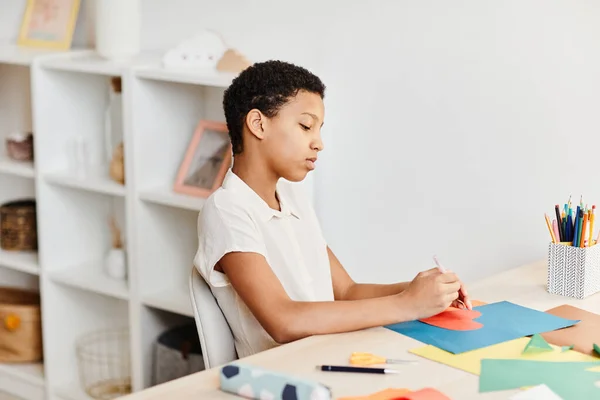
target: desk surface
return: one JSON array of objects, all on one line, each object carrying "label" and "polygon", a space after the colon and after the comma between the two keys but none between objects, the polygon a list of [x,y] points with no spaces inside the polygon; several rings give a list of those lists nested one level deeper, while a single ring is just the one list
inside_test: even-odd
[{"label": "desk surface", "polygon": [[[425,387],[435,387],[451,398],[464,400],[477,399],[493,400],[507,399],[515,390],[478,394],[478,376],[413,355],[407,350],[422,346],[421,342],[384,328],[374,328],[361,331],[341,334],[316,336],[278,347],[243,359],[245,363],[317,380],[331,387],[335,397],[364,395],[388,388],[406,388],[415,390]],[[546,262],[542,261],[503,272],[468,286],[472,298],[490,303],[505,300],[543,311],[564,304],[569,304],[591,312],[600,313],[600,294],[581,301],[547,293],[545,288],[546,278]],[[192,399],[239,399],[239,397],[219,391],[219,368],[213,368],[135,393],[123,398],[127,400],[154,400],[169,398],[181,400]],[[315,366],[321,364],[347,364],[349,354],[354,351],[366,351],[385,355],[390,358],[418,359],[418,364],[394,366],[404,370],[402,374],[395,375],[375,376],[363,374],[347,374],[316,371]]]}]

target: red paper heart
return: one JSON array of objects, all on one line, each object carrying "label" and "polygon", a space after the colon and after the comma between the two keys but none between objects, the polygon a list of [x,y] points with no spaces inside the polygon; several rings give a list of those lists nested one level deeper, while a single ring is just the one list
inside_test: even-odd
[{"label": "red paper heart", "polygon": [[480,311],[461,309],[450,307],[448,309],[438,314],[428,318],[420,319],[421,322],[434,326],[450,330],[463,331],[476,330],[482,328],[484,325],[473,320],[481,316]]},{"label": "red paper heart", "polygon": [[394,397],[394,400],[449,400],[451,399],[444,394],[435,389],[431,388],[425,388],[420,390],[419,390],[408,393],[399,397]]}]

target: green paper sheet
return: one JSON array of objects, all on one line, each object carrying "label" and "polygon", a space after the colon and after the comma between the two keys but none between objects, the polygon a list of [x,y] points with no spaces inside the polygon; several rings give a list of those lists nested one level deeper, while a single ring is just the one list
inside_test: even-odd
[{"label": "green paper sheet", "polygon": [[535,354],[543,352],[553,351],[553,349],[540,334],[534,334],[531,339],[525,347],[522,354]]},{"label": "green paper sheet", "polygon": [[[481,373],[479,383],[479,389],[480,393],[513,389],[544,384],[565,400],[600,399],[600,388],[594,385],[600,378],[600,362],[553,362],[501,359],[483,359],[481,365]],[[587,371],[591,368],[595,368],[596,372]]]},{"label": "green paper sheet", "polygon": [[569,345],[571,346],[562,346],[561,351],[561,352],[565,352],[573,349],[574,347],[574,345]]},{"label": "green paper sheet", "polygon": [[599,355],[600,355],[600,346],[594,343],[593,346],[594,351]]}]

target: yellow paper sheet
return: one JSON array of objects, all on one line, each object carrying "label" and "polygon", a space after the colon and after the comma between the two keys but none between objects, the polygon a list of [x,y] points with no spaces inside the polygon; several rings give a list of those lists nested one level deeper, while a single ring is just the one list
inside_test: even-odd
[{"label": "yellow paper sheet", "polygon": [[521,338],[501,343],[487,347],[459,354],[454,354],[430,345],[410,350],[409,352],[434,361],[469,372],[476,375],[480,375],[480,361],[483,359],[521,359],[543,361],[599,361],[599,359],[573,350],[562,352],[561,347],[552,345],[554,351],[535,354],[522,354],[523,350],[529,341],[528,337]]}]

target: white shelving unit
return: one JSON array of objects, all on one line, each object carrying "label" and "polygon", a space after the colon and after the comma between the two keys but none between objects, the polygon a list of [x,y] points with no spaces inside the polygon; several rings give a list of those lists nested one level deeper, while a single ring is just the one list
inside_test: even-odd
[{"label": "white shelving unit", "polygon": [[[35,183],[35,163],[11,161],[6,153],[5,142],[7,136],[14,131],[31,131],[33,122],[32,117],[31,81],[30,65],[32,60],[44,52],[20,49],[13,46],[0,46],[0,139],[1,143],[0,154],[0,204],[13,200],[28,198],[36,198]],[[41,362],[32,364],[16,365],[0,364],[0,391],[5,391],[25,398],[42,399],[45,393],[45,379],[44,366]],[[6,251],[0,249],[0,285],[18,287],[39,290],[39,282],[40,264],[37,252],[26,252]]]},{"label": "white shelving unit", "polygon": [[[88,49],[58,53],[30,50],[5,45],[0,47],[0,136],[14,130],[33,130],[35,140],[35,163],[15,163],[0,152],[0,201],[26,196],[35,196],[37,203],[39,253],[13,253],[0,250],[0,284],[28,286],[41,290],[45,363],[29,365],[0,365],[0,389],[30,399],[89,400],[80,381],[75,345],[81,335],[98,329],[124,327],[129,329],[132,390],[137,391],[152,385],[153,348],[156,338],[169,328],[194,322],[188,290],[188,280],[197,246],[196,219],[204,203],[203,199],[175,193],[172,189],[176,173],[199,119],[224,120],[221,104],[223,92],[233,78],[232,74],[168,71],[161,68],[158,54],[145,54],[130,61],[117,63],[101,59]],[[125,185],[112,181],[108,172],[104,125],[111,76],[122,79],[123,140],[125,156]],[[110,278],[104,270],[104,260],[110,248],[110,216],[115,216],[123,232],[128,268],[126,281]],[[85,171],[72,165],[73,142],[85,140],[85,150],[92,165]]]}]

